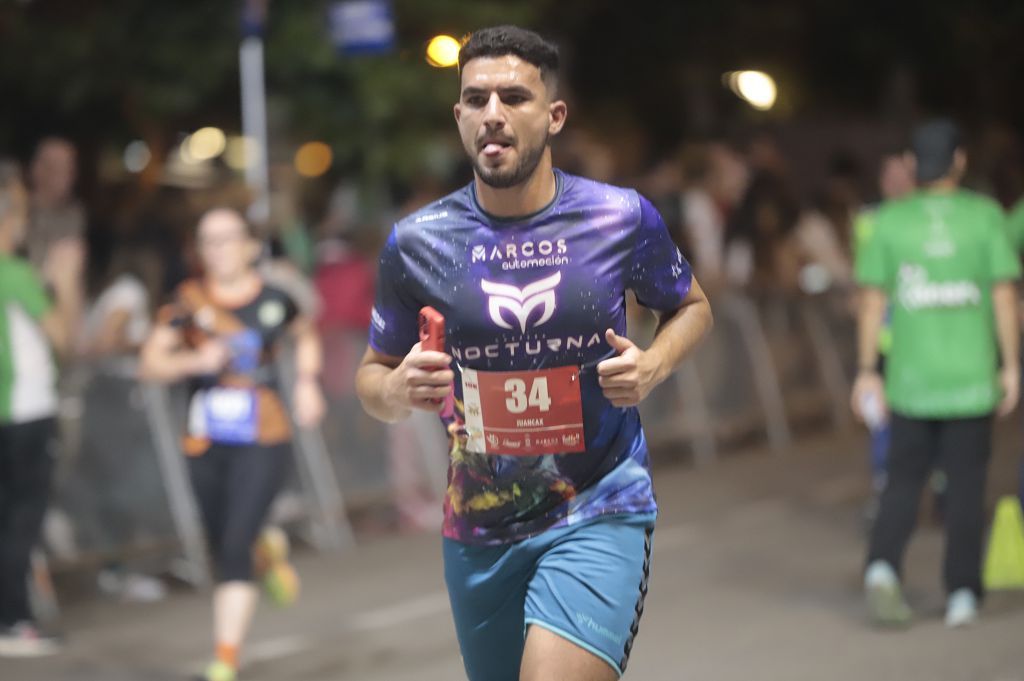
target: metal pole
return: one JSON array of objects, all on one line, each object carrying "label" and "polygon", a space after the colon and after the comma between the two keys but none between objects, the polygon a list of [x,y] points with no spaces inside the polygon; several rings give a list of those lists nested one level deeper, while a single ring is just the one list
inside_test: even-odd
[{"label": "metal pole", "polygon": [[143,393],[145,412],[154,443],[175,529],[181,543],[190,574],[189,579],[194,586],[205,587],[212,582],[211,571],[207,560],[206,541],[198,507],[193,496],[184,457],[178,445],[171,419],[171,408],[166,386],[157,383],[141,382],[141,388]]},{"label": "metal pole", "polygon": [[[351,546],[354,542],[354,532],[347,517],[344,499],[331,464],[326,444],[319,428],[301,428],[293,422],[293,448],[302,490],[307,502],[312,508],[310,527],[313,539],[320,550],[335,550]],[[282,388],[281,395],[291,414],[293,408],[292,395],[296,377],[294,366],[294,347],[289,347],[277,356],[276,367]]]},{"label": "metal pole", "polygon": [[741,331],[741,337],[752,363],[752,371],[756,390],[764,417],[770,447],[778,453],[786,452],[791,444],[792,438],[784,406],[783,393],[779,384],[778,371],[756,308],[752,302],[744,297],[729,296],[723,298],[717,306],[721,311],[733,319]]},{"label": "metal pole", "polygon": [[264,75],[264,54],[262,38],[255,36],[243,38],[240,48],[240,65],[243,135],[246,140],[246,162],[245,173],[247,185],[253,192],[253,201],[248,210],[248,217],[253,223],[264,224],[270,219],[269,201],[268,140]]}]

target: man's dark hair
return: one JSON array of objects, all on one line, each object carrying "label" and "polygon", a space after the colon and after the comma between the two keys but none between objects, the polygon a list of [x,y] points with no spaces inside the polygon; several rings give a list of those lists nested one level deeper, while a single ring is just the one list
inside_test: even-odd
[{"label": "man's dark hair", "polygon": [[469,61],[476,58],[514,55],[538,68],[549,92],[553,94],[556,88],[559,65],[559,51],[557,46],[533,31],[510,25],[483,28],[471,34],[464,43],[459,54],[459,64],[460,72]]}]

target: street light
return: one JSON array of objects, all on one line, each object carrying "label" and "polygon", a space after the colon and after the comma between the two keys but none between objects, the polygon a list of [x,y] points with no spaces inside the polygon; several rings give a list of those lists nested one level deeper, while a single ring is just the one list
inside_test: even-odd
[{"label": "street light", "polygon": [[442,68],[454,66],[458,63],[458,58],[461,45],[454,37],[446,35],[438,35],[431,39],[426,50],[426,59],[429,64],[435,67]]},{"label": "street light", "polygon": [[723,81],[735,94],[755,108],[762,111],[770,110],[774,106],[777,96],[777,87],[773,78],[769,74],[759,71],[750,70],[746,71],[735,71],[724,74]]},{"label": "street light", "polygon": [[226,145],[226,138],[224,132],[218,128],[212,127],[204,127],[194,132],[188,139],[188,151],[192,158],[198,161],[204,161],[212,159],[223,153]]},{"label": "street light", "polygon": [[313,178],[323,175],[331,166],[333,159],[332,151],[327,144],[317,141],[311,141],[302,145],[295,154],[294,163],[297,172],[304,177]]}]

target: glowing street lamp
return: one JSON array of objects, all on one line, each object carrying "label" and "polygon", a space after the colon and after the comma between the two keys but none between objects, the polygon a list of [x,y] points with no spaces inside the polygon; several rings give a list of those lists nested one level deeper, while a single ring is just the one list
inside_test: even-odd
[{"label": "glowing street lamp", "polygon": [[759,71],[735,71],[724,74],[723,81],[736,95],[758,110],[765,111],[770,110],[775,104],[777,97],[777,87],[775,81],[769,74]]},{"label": "glowing street lamp", "polygon": [[431,39],[426,50],[426,60],[431,65],[440,68],[444,68],[457,65],[459,53],[462,45],[454,37],[446,35],[439,35]]},{"label": "glowing street lamp", "polygon": [[331,166],[333,159],[333,155],[329,146],[323,142],[311,141],[302,145],[295,154],[294,163],[297,172],[304,177],[313,178],[323,175]]},{"label": "glowing street lamp", "polygon": [[224,152],[226,144],[226,138],[224,132],[218,128],[212,127],[204,127],[194,132],[188,139],[188,151],[191,157],[198,161],[205,161],[215,158]]}]

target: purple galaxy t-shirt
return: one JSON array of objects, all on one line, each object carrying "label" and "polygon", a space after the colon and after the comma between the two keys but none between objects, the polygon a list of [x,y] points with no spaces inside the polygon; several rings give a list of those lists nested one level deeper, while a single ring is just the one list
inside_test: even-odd
[{"label": "purple galaxy t-shirt", "polygon": [[[382,252],[369,344],[380,353],[403,357],[418,340],[418,311],[429,304],[446,317],[446,351],[453,356],[456,390],[442,416],[451,442],[443,535],[451,539],[479,545],[515,542],[551,528],[606,514],[647,514],[656,512],[646,443],[636,408],[616,408],[605,398],[597,380],[596,364],[615,354],[604,338],[605,328],[626,336],[625,292],[632,289],[640,303],[656,311],[677,310],[690,290],[692,270],[671,239],[655,207],[636,192],[555,171],[557,193],[550,205],[535,215],[507,220],[488,215],[478,206],[473,183],[397,222]],[[583,452],[518,457],[469,450],[461,373],[465,368],[485,372],[534,371],[578,366],[584,438]]]}]

